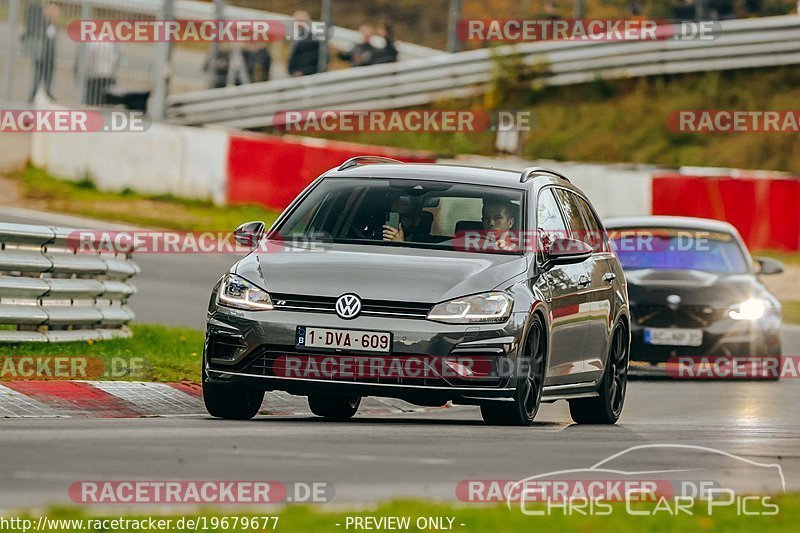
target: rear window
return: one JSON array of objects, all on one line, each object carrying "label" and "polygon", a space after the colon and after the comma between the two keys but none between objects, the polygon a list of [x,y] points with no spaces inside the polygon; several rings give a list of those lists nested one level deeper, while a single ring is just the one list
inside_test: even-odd
[{"label": "rear window", "polygon": [[670,228],[631,228],[608,230],[610,241],[624,269],[635,269],[694,270],[722,273],[745,273],[750,270],[745,255],[738,242],[732,235],[726,233]]}]

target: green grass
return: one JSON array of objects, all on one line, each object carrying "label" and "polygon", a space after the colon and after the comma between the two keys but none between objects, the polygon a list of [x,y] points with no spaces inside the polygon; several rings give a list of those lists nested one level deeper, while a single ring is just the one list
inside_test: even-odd
[{"label": "green grass", "polygon": [[[754,169],[772,169],[800,174],[800,143],[796,143],[797,133],[697,133],[673,132],[666,126],[669,112],[686,109],[757,110],[795,109],[800,96],[800,66],[781,67],[593,82],[565,87],[540,87],[533,76],[537,68],[528,68],[519,73],[518,66],[499,65],[494,91],[480,98],[439,102],[429,107],[439,109],[496,109],[527,110],[533,113],[535,124],[524,143],[523,157],[574,161],[625,162],[656,164],[673,167],[682,165],[727,166]],[[446,155],[465,153],[494,155],[494,135],[490,132],[475,133],[393,132],[389,133],[367,133],[329,134],[319,136],[349,141],[409,148],[422,148]]]},{"label": "green grass", "polygon": [[30,167],[7,176],[18,186],[23,205],[29,205],[42,209],[146,227],[185,231],[211,231],[224,232],[231,231],[244,222],[263,219],[269,226],[279,213],[256,206],[215,206],[210,201],[181,199],[171,195],[147,195],[128,189],[118,193],[98,191],[90,175],[76,182],[57,179],[41,169]]},{"label": "green grass", "polygon": [[[130,326],[133,332],[132,338],[85,342],[55,343],[51,344],[29,343],[10,345],[0,345],[0,357],[43,356],[90,357],[87,368],[99,368],[94,365],[95,357],[103,361],[101,376],[88,376],[88,379],[138,381],[179,382],[184,381],[199,383],[204,332],[188,328],[135,323]],[[22,379],[4,370],[0,380]]]},{"label": "green grass", "polygon": [[781,301],[783,318],[784,323],[789,324],[800,324],[800,301],[794,300],[785,300]]},{"label": "green grass", "polygon": [[[226,531],[237,532],[255,531],[308,532],[328,532],[359,531],[352,524],[348,527],[347,517],[379,517],[383,516],[410,517],[410,527],[404,531],[436,531],[436,529],[420,529],[415,525],[418,517],[453,517],[453,532],[514,532],[538,530],[552,532],[612,532],[617,533],[647,531],[709,531],[748,532],[756,530],[775,531],[796,531],[800,513],[800,498],[796,495],[785,495],[771,500],[781,508],[776,516],[738,516],[735,506],[715,509],[710,517],[705,505],[699,504],[692,508],[692,515],[669,516],[666,512],[655,516],[633,516],[626,514],[625,504],[614,504],[610,516],[563,516],[563,511],[556,510],[548,517],[523,515],[518,508],[510,510],[504,506],[457,506],[416,501],[393,501],[369,510],[350,511],[345,509],[334,510],[307,506],[289,506],[278,511],[267,508],[260,512],[230,510],[226,512],[215,510],[191,511],[181,515],[158,514],[157,518],[171,518],[173,524],[180,518],[206,517],[207,523],[213,517],[230,517]],[[49,508],[44,515],[51,519],[74,519],[99,518],[84,507]],[[232,526],[234,516],[278,516],[277,527],[271,519],[267,528],[249,529]],[[653,510],[653,504],[636,505],[631,507],[640,510]],[[72,533],[81,529],[67,526],[58,530],[64,533]],[[146,513],[124,514],[125,518],[146,517]],[[31,519],[35,526],[39,514],[19,515]],[[178,531],[174,526],[160,531]],[[124,530],[109,528],[108,533]]]},{"label": "green grass", "polygon": [[761,257],[759,256],[774,258],[788,265],[800,265],[800,252],[791,252],[776,250],[753,250],[750,254],[754,257]]}]

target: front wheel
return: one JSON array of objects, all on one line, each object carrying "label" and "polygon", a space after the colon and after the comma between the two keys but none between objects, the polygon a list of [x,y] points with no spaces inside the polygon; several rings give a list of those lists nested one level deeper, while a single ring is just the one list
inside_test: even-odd
[{"label": "front wheel", "polygon": [[355,396],[324,394],[309,394],[308,399],[309,407],[313,414],[326,418],[336,420],[345,420],[353,417],[356,413],[360,405],[361,400],[361,396]]},{"label": "front wheel", "polygon": [[524,348],[523,357],[519,358],[520,366],[513,402],[488,402],[480,406],[482,418],[488,425],[506,425],[529,426],[533,421],[540,403],[545,373],[546,339],[544,327],[541,319],[537,314],[533,320]]},{"label": "front wheel", "polygon": [[611,344],[611,348],[602,382],[598,391],[599,397],[574,400],[569,401],[570,413],[574,422],[584,424],[615,424],[621,413],[626,393],[629,352],[629,341],[627,330],[624,325],[620,324],[615,329]]},{"label": "front wheel", "polygon": [[202,385],[204,404],[209,414],[214,417],[235,420],[248,420],[254,417],[259,411],[264,398],[265,391],[232,384],[224,384],[208,383],[204,381]]}]

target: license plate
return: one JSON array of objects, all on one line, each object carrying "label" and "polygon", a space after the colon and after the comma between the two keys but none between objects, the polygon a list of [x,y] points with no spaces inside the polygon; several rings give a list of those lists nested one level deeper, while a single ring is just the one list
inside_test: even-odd
[{"label": "license plate", "polygon": [[644,339],[646,344],[657,345],[680,346],[698,346],[702,345],[703,337],[703,330],[699,329],[665,328],[646,328]]},{"label": "license plate", "polygon": [[391,333],[374,331],[334,329],[305,326],[298,326],[296,332],[296,348],[316,348],[363,352],[389,353],[391,349]]}]

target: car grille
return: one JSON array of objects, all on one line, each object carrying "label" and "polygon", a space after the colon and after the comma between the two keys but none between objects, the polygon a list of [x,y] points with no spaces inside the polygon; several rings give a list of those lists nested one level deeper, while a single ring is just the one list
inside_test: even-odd
[{"label": "car grille", "polygon": [[[367,376],[354,371],[351,375],[328,376],[320,375],[293,376],[297,379],[334,379],[338,381],[347,381],[355,383],[374,384],[430,386],[478,386],[494,387],[499,386],[503,380],[497,376],[497,367],[493,366],[492,374],[484,377],[475,377],[468,379],[464,379],[450,375],[443,377],[435,370],[431,370],[427,373],[415,377],[394,375],[390,372],[384,375]],[[293,357],[298,361],[308,357],[323,358],[344,356],[350,360],[360,359],[365,368],[369,368],[369,361],[374,358],[389,359],[396,357],[400,360],[404,358],[424,358],[424,356],[404,355],[379,355],[318,353],[310,354],[297,351],[291,347],[262,346],[251,355],[244,364],[242,370],[234,369],[248,374],[270,377],[283,377],[285,368],[282,358]]]},{"label": "car grille", "polygon": [[[362,300],[361,316],[367,316],[401,318],[425,319],[432,308],[434,304],[411,302],[403,302],[383,300]],[[325,313],[335,314],[335,303],[338,297],[315,296],[283,294],[271,294],[276,310],[286,310]]]},{"label": "car grille", "polygon": [[675,310],[663,305],[637,305],[632,307],[631,312],[634,320],[637,324],[652,327],[672,327],[703,328],[724,317],[726,310],[713,308],[705,306],[680,306]]}]

